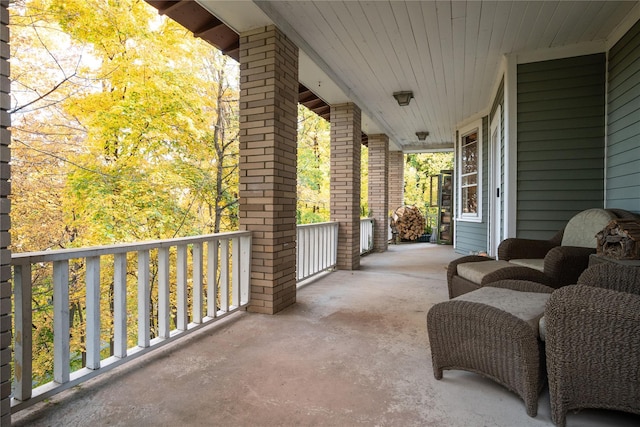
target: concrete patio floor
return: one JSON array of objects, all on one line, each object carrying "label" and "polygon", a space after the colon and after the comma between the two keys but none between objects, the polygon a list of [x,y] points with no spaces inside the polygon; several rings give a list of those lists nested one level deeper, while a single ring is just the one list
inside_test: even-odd
[{"label": "concrete patio floor", "polygon": [[[66,392],[15,415],[12,423],[17,426],[343,426],[551,426],[548,390],[541,393],[537,418],[527,417],[523,403],[515,394],[478,375],[461,371],[445,371],[443,380],[435,381],[432,370],[425,321],[426,313],[432,305],[447,298],[445,268],[449,261],[457,256],[449,246],[416,243],[390,246],[388,253],[363,256],[360,271],[337,271],[319,278],[299,288],[297,304],[274,316],[240,313]],[[640,417],[608,411],[584,411],[568,416],[568,426],[640,426]]]}]

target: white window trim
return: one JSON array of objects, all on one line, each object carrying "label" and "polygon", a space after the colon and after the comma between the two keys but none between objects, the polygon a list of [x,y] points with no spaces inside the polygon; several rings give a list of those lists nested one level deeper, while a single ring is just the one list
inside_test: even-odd
[{"label": "white window trim", "polygon": [[[482,120],[480,119],[460,129],[458,133],[457,147],[456,151],[457,155],[456,178],[457,206],[457,221],[481,223],[483,220],[482,215],[483,205],[482,201],[483,191],[482,171],[483,167],[482,157],[483,137]],[[462,141],[463,137],[477,130],[478,134],[478,182],[477,186],[478,208],[478,212],[474,214],[462,213]]]}]

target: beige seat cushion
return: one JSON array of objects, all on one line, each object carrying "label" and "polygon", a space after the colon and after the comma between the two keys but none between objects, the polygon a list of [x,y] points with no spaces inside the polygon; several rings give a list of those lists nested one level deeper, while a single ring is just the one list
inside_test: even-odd
[{"label": "beige seat cushion", "polygon": [[604,229],[608,225],[610,221],[616,218],[614,214],[603,209],[595,208],[583,211],[577,214],[570,220],[565,228],[562,242],[562,246],[573,246],[591,248],[597,248],[597,243],[596,234]]},{"label": "beige seat cushion", "polygon": [[509,262],[517,265],[531,268],[537,270],[541,272],[544,272],[544,259],[510,259]]},{"label": "beige seat cushion", "polygon": [[545,306],[551,294],[530,292],[522,292],[509,289],[497,288],[486,286],[481,288],[454,298],[454,300],[459,300],[473,302],[491,306],[503,311],[507,312],[524,321],[533,329],[538,337],[540,336],[539,325],[540,318],[544,315]]},{"label": "beige seat cushion", "polygon": [[505,267],[510,267],[514,266],[507,261],[501,260],[491,260],[487,261],[475,262],[457,264],[457,275],[476,284],[481,284],[483,279],[486,275]]}]

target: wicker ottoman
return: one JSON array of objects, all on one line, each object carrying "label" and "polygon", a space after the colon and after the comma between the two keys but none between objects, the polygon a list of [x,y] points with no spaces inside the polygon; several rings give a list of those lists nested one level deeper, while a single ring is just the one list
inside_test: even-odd
[{"label": "wicker ottoman", "polygon": [[544,383],[545,373],[544,349],[538,333],[538,320],[543,315],[545,305],[553,288],[532,282],[516,280],[503,280],[433,306],[427,314],[427,326],[431,350],[434,375],[439,381],[443,376],[443,370],[456,369],[478,373],[493,380],[514,392],[524,400],[527,414],[532,417],[537,416],[538,397]]}]

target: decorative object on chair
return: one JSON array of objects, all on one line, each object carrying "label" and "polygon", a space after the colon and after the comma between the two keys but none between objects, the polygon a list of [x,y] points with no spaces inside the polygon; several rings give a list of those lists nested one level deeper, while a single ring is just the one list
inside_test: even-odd
[{"label": "decorative object on chair", "polygon": [[597,255],[620,260],[635,260],[640,259],[640,222],[633,219],[615,219],[610,222],[602,231],[597,234]]}]

